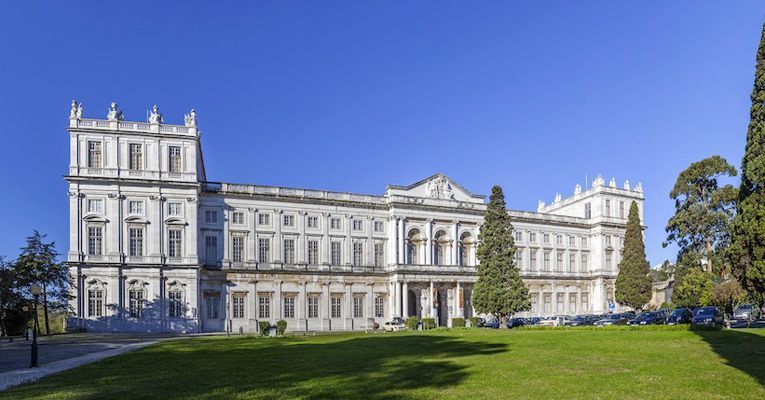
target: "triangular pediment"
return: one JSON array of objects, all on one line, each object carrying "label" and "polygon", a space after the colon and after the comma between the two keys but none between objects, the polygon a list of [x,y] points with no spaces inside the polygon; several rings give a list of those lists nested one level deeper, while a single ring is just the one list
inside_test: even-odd
[{"label": "triangular pediment", "polygon": [[403,196],[427,199],[462,202],[479,203],[484,203],[485,196],[473,194],[458,184],[442,173],[438,173],[429,177],[407,186],[391,185],[387,187],[387,196]]}]

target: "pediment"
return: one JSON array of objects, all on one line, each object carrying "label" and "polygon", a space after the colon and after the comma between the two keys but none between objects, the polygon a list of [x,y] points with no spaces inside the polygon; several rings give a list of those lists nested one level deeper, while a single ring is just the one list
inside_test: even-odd
[{"label": "pediment", "polygon": [[149,222],[146,218],[139,216],[132,216],[125,218],[125,223],[139,224],[149,224]]},{"label": "pediment", "polygon": [[165,219],[165,224],[170,225],[187,225],[186,221],[184,219],[176,217],[172,217]]},{"label": "pediment", "polygon": [[98,214],[97,214],[89,214],[85,216],[84,215],[83,220],[89,222],[98,222],[105,223],[109,221],[103,216]]},{"label": "pediment", "polygon": [[403,196],[437,200],[477,203],[484,203],[485,196],[473,194],[458,184],[442,173],[438,173],[427,178],[407,186],[390,185],[387,189],[387,196]]}]

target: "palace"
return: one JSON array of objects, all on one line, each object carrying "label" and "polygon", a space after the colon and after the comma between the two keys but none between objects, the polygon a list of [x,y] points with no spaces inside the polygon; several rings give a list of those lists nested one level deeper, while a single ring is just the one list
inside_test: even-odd
[{"label": "palace", "polygon": [[[452,318],[474,316],[470,293],[475,282],[476,246],[486,205],[485,196],[473,194],[441,173],[407,186],[389,185],[382,195],[374,195],[207,181],[195,111],[185,116],[183,125],[165,124],[157,106],[151,111],[148,122],[128,122],[113,102],[105,120],[84,118],[82,105],[73,101],[68,131],[70,136],[70,163],[67,177],[70,208],[70,247],[67,255],[73,282],[69,328],[105,332],[257,332],[259,321],[287,320],[289,331],[360,330],[380,325],[396,316],[434,317],[439,325],[450,326]],[[600,176],[584,189],[577,185],[572,196],[564,199],[559,194],[548,206],[541,202],[536,212],[508,210],[515,230],[516,263],[531,294],[532,310],[525,315],[600,313],[614,307],[614,284],[625,232],[627,211],[634,200],[643,216],[643,186],[606,184]]]}]

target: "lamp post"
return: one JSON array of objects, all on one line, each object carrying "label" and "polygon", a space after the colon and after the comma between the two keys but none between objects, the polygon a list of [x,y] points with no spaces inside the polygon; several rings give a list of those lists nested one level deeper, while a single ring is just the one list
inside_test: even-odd
[{"label": "lamp post", "polygon": [[31,359],[30,368],[38,367],[38,349],[37,338],[38,322],[37,307],[39,295],[41,294],[41,289],[39,285],[33,284],[30,289],[31,294],[33,295],[34,301],[34,317],[33,340],[31,350]]},{"label": "lamp post", "polygon": [[24,331],[25,337],[25,341],[28,341],[29,339],[28,319],[28,315],[29,307],[25,305],[22,308],[23,313],[24,311],[25,323]]}]

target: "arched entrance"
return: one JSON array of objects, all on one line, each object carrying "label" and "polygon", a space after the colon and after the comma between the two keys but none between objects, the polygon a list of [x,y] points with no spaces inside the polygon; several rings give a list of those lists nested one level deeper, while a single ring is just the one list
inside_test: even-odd
[{"label": "arched entrance", "polygon": [[411,316],[417,316],[421,315],[420,309],[419,294],[414,290],[410,289],[408,292],[408,300],[407,315],[404,316],[404,318]]}]

